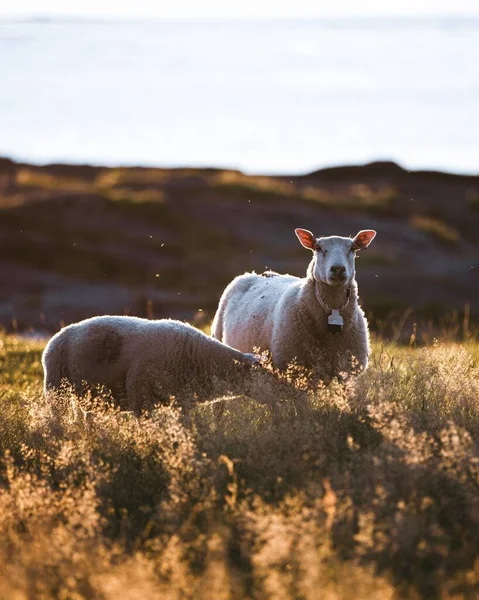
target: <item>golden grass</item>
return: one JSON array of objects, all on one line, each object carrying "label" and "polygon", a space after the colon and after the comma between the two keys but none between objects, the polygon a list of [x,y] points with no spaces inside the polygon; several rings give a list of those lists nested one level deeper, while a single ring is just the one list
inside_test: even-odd
[{"label": "golden grass", "polygon": [[399,193],[397,189],[393,186],[385,186],[377,190],[373,190],[370,185],[362,184],[356,184],[350,187],[350,194],[353,199],[355,199],[360,206],[367,209],[375,209],[388,208],[397,200]]},{"label": "golden grass", "polygon": [[[136,189],[120,184],[128,183],[132,184],[137,183],[145,185],[150,184],[163,183],[168,176],[161,170],[132,170],[114,169],[98,175],[94,181],[82,179],[63,177],[39,171],[23,168],[16,173],[15,183],[21,189],[36,189],[46,192],[61,192],[99,195],[111,201],[138,203],[162,203],[165,199],[165,192],[156,188]],[[20,193],[4,198],[0,203],[1,208],[9,208],[24,203],[25,197]]]},{"label": "golden grass", "polygon": [[184,179],[187,186],[197,185],[197,192],[213,191],[225,196],[233,196],[248,199],[272,201],[285,199],[318,203],[324,206],[344,210],[357,210],[371,212],[383,212],[391,208],[399,197],[399,191],[391,186],[384,186],[378,189],[362,183],[355,183],[335,192],[331,192],[316,184],[300,185],[280,178],[265,176],[251,176],[232,170],[181,168],[174,169],[116,168],[101,170],[93,180],[61,176],[30,168],[21,168],[16,173],[15,182],[20,192],[0,199],[0,207],[7,208],[18,206],[27,201],[26,194],[42,194],[42,199],[53,193],[65,193],[98,195],[110,201],[121,201],[146,204],[157,204],[165,201],[165,193],[162,188],[172,182]]},{"label": "golden grass", "polygon": [[91,192],[92,188],[92,184],[88,181],[83,179],[62,177],[47,173],[26,168],[22,168],[16,172],[15,182],[18,187],[23,188],[38,188],[50,191],[75,192]]},{"label": "golden grass", "polygon": [[441,221],[430,217],[417,215],[410,218],[410,226],[419,231],[429,234],[437,240],[449,244],[457,244],[460,239],[460,235],[457,230]]},{"label": "golden grass", "polygon": [[278,392],[273,412],[254,400],[264,394],[260,375],[253,396],[222,396],[187,413],[174,406],[163,406],[138,418],[101,402],[89,403],[88,418],[76,418],[69,396],[51,406],[42,398],[41,344],[1,335],[0,350],[0,562],[0,588],[4,598],[120,598],[292,598],[476,598],[479,587],[479,345],[438,344],[417,350],[375,343],[370,369],[353,383],[309,390],[302,401]]},{"label": "golden grass", "polygon": [[339,209],[353,209],[371,212],[379,212],[391,208],[396,201],[399,195],[398,190],[391,186],[384,187],[374,190],[371,186],[364,184],[352,184],[345,192],[329,193],[320,187],[314,186],[307,186],[301,189],[301,194],[304,199]]},{"label": "golden grass", "polygon": [[161,169],[119,169],[107,169],[98,175],[95,180],[95,185],[99,188],[109,188],[119,186],[137,184],[163,184],[169,177],[168,171]]},{"label": "golden grass", "polygon": [[238,195],[253,199],[278,200],[288,198],[292,200],[298,200],[317,203],[322,205],[339,209],[352,209],[370,211],[382,211],[391,207],[398,197],[399,193],[395,187],[387,186],[374,190],[371,186],[364,184],[352,184],[345,190],[332,193],[320,186],[311,184],[299,187],[291,182],[279,178],[259,176],[249,176],[239,172],[229,172],[225,171],[217,174],[211,181],[212,187],[224,193]]},{"label": "golden grass", "polygon": [[120,187],[101,191],[103,196],[108,200],[116,202],[139,203],[143,203],[160,204],[165,202],[166,194],[162,190],[154,189],[145,189],[137,190],[126,187]]},{"label": "golden grass", "polygon": [[232,171],[224,171],[217,174],[212,180],[212,184],[214,188],[223,192],[244,195],[248,195],[254,198],[284,198],[293,197],[297,194],[295,186],[287,182],[273,177],[259,176],[249,176],[240,172]]},{"label": "golden grass", "polygon": [[0,210],[7,209],[16,208],[25,204],[25,195],[19,192],[11,194],[4,194],[0,195]]},{"label": "golden grass", "polygon": [[230,177],[234,178],[238,176],[245,177],[237,171],[200,168],[192,168],[186,167],[184,168],[118,168],[106,169],[99,174],[95,180],[95,185],[101,188],[107,188],[124,185],[162,185],[171,180],[192,177],[198,177],[208,183]]}]

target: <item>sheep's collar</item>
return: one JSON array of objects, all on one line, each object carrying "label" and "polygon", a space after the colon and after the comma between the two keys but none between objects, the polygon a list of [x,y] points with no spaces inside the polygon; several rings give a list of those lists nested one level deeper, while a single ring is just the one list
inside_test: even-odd
[{"label": "sheep's collar", "polygon": [[316,298],[322,307],[328,315],[328,324],[327,328],[328,332],[335,333],[341,333],[343,329],[344,321],[343,317],[341,316],[340,311],[344,310],[348,305],[350,301],[351,293],[350,287],[346,288],[346,299],[342,306],[338,308],[330,308],[324,301],[319,292],[317,282],[315,282],[315,292]]}]

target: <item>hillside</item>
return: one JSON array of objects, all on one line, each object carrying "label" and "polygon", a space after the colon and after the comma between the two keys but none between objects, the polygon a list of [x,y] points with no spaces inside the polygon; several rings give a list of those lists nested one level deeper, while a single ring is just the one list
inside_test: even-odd
[{"label": "hillside", "polygon": [[469,303],[472,319],[479,320],[479,177],[430,172],[407,172],[394,163],[374,163],[364,166],[327,169],[300,176],[283,177],[249,176],[236,171],[196,169],[108,168],[85,166],[54,165],[37,167],[4,159],[0,161],[0,322],[8,330],[29,327],[56,330],[63,324],[95,314],[112,313],[178,317],[198,321],[212,316],[223,288],[236,274],[253,269],[260,272],[268,268],[303,275],[310,257],[294,236],[294,227],[306,227],[318,234],[353,234],[361,228],[375,228],[379,233],[373,245],[357,261],[362,304],[379,329],[386,320],[399,321],[407,308],[414,310],[408,321],[440,320],[456,311],[461,315]]}]

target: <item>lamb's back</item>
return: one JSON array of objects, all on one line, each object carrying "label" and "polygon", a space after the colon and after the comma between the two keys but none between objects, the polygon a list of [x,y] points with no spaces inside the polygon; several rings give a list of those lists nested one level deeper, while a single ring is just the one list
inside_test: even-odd
[{"label": "lamb's back", "polygon": [[169,319],[157,320],[149,320],[136,317],[118,316],[104,316],[91,318],[71,326],[72,330],[71,346],[77,354],[78,359],[82,361],[89,368],[111,366],[116,365],[120,368],[126,368],[132,360],[150,355],[160,362],[166,361],[174,349],[182,350],[185,344],[194,345],[207,336],[188,324]]},{"label": "lamb's back", "polygon": [[146,320],[132,317],[110,316],[101,316],[85,320],[67,327],[56,335],[68,337],[68,352],[67,361],[68,379],[79,393],[82,391],[82,382],[87,382],[93,386],[103,386],[117,393],[123,387],[127,369],[134,352],[132,348],[133,342],[137,343],[144,335]]}]

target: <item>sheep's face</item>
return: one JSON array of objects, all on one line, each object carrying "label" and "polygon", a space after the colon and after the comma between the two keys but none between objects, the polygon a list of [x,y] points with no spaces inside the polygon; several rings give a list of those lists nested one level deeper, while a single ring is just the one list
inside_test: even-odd
[{"label": "sheep's face", "polygon": [[364,249],[369,245],[376,235],[376,231],[368,230],[361,231],[353,238],[334,236],[315,238],[310,231],[302,229],[296,229],[296,233],[302,245],[314,252],[313,276],[317,281],[333,287],[347,286],[355,276],[355,260],[357,251]]}]

